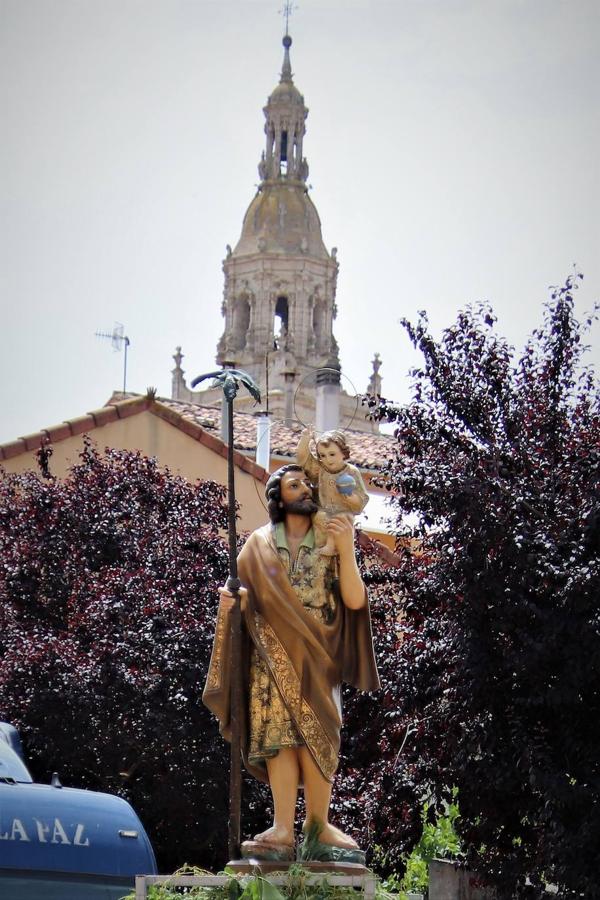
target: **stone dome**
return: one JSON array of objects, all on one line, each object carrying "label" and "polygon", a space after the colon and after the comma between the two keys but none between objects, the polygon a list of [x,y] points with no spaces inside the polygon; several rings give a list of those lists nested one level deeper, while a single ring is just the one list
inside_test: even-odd
[{"label": "stone dome", "polygon": [[301,254],[322,259],[330,259],[329,254],[323,242],[319,215],[304,186],[290,183],[271,184],[267,182],[254,198],[245,215],[240,239],[234,251],[234,256],[245,256],[261,252],[283,254]]},{"label": "stone dome", "polygon": [[304,103],[304,97],[292,81],[285,81],[279,83],[272,92],[268,99],[268,105],[273,105],[293,103],[303,107]]}]

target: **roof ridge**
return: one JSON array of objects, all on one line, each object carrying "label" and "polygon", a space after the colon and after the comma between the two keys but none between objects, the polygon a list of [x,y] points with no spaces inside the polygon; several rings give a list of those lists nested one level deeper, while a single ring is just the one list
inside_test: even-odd
[{"label": "roof ridge", "polygon": [[[153,400],[151,411],[161,418],[176,426],[182,431],[224,457],[228,455],[228,446],[220,437],[216,437],[195,421],[188,419],[182,414],[178,413],[165,403],[160,400]],[[234,448],[233,457],[234,464],[243,470],[248,472],[258,479],[266,483],[270,473],[261,466]]]},{"label": "roof ridge", "polygon": [[57,443],[70,437],[85,433],[114,421],[125,418],[149,407],[150,400],[147,396],[141,395],[115,404],[109,403],[102,407],[88,412],[84,415],[63,420],[62,422],[17,438],[16,440],[0,443],[0,460],[12,458],[22,453],[38,449],[48,443]]}]

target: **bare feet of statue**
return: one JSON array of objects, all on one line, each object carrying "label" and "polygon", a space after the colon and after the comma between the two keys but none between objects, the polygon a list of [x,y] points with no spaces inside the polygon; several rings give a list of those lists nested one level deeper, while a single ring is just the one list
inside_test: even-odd
[{"label": "bare feet of statue", "polygon": [[[351,850],[358,849],[358,845],[354,839],[329,823],[321,827],[317,840],[321,843]],[[308,827],[306,821],[303,824],[303,832],[306,834]]]},{"label": "bare feet of statue", "polygon": [[265,831],[254,836],[254,841],[261,843],[265,843],[277,845],[292,846],[294,843],[294,833],[282,826],[275,824]]}]

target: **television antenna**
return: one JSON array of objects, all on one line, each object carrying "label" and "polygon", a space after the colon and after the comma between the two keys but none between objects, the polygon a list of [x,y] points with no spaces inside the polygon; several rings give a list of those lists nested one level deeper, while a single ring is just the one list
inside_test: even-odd
[{"label": "television antenna", "polygon": [[112,333],[102,332],[99,331],[95,332],[95,336],[104,339],[110,340],[114,351],[120,351],[124,347],[124,360],[123,383],[123,393],[126,394],[127,360],[128,348],[130,344],[130,338],[124,334],[124,327],[122,323],[116,322],[113,329]]}]

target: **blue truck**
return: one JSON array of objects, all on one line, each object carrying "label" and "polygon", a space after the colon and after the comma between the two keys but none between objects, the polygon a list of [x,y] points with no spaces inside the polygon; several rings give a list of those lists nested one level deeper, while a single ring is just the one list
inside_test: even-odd
[{"label": "blue truck", "polygon": [[9,724],[0,722],[0,899],[5,900],[119,900],[133,889],[136,874],[156,874],[155,858],[148,836],[131,806],[123,798],[98,792],[63,787],[55,776],[50,785],[34,783],[26,765],[18,732]]}]

